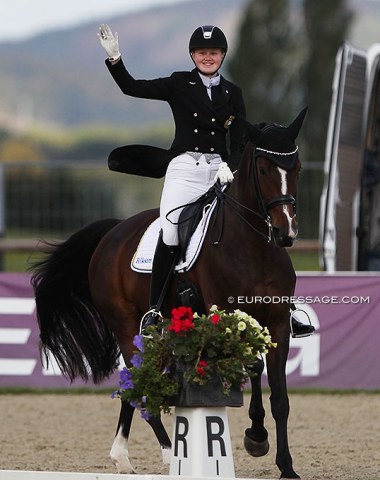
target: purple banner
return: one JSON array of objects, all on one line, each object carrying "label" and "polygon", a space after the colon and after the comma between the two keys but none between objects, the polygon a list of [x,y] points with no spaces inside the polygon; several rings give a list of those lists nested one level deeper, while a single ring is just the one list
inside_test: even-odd
[{"label": "purple banner", "polygon": [[[380,389],[380,350],[379,346],[380,330],[380,275],[336,275],[317,273],[312,275],[298,275],[295,300],[299,308],[304,310],[317,330],[313,336],[301,339],[292,339],[287,367],[289,387],[340,389]],[[53,359],[49,369],[45,369],[40,363],[38,347],[39,334],[35,311],[35,305],[29,275],[14,273],[12,274],[0,274],[0,387],[60,388],[70,386],[69,382],[62,376]],[[118,385],[117,371],[104,385],[112,388]],[[72,386],[84,386],[83,382],[77,381]],[[307,321],[307,315],[301,313],[303,322]],[[244,310],[244,299],[242,299],[241,310]],[[92,387],[92,382],[86,385]]]},{"label": "purple banner", "polygon": [[380,332],[380,276],[376,274],[320,274],[312,275],[298,275],[297,280],[296,294],[298,301],[298,306],[306,311],[317,330],[313,336],[301,339],[292,339],[287,368],[289,386],[296,387],[340,389],[380,389],[380,350],[379,346]]}]

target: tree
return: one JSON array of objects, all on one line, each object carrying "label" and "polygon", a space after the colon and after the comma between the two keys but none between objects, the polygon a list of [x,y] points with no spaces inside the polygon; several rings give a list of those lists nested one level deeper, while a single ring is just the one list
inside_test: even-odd
[{"label": "tree", "polygon": [[300,150],[304,167],[298,193],[299,208],[298,212],[303,238],[314,238],[318,236],[319,220],[318,216],[319,202],[323,181],[323,168],[316,166],[323,164],[331,100],[331,95],[336,53],[348,34],[353,18],[353,14],[348,7],[349,0],[334,0],[328,1],[306,0],[302,2],[294,0],[249,0],[243,13],[237,40],[237,46],[229,65],[229,71],[233,80],[242,87],[247,106],[247,117],[251,122],[268,121],[287,124],[302,107],[309,105],[309,111],[297,142],[300,146]]},{"label": "tree", "polygon": [[295,90],[296,84],[296,78],[299,66],[299,60],[290,21],[289,0],[250,0],[243,13],[236,48],[228,66],[229,72],[233,80],[242,88],[247,108],[247,118],[254,123],[262,121],[274,121],[278,123],[287,122],[295,113],[298,107],[297,95]]},{"label": "tree", "polygon": [[307,44],[307,52],[300,81],[304,89],[305,104],[309,105],[309,114],[303,132],[307,149],[307,161],[323,161],[325,148],[330,107],[331,103],[332,85],[337,51],[344,41],[349,31],[353,18],[353,12],[348,9],[347,0],[320,1],[310,0],[303,0],[303,12],[305,31],[305,36]]}]

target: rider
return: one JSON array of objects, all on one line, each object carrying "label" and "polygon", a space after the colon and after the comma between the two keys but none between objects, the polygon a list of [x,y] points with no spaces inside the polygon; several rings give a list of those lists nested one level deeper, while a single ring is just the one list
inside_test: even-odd
[{"label": "rider", "polygon": [[156,323],[160,315],[159,308],[170,276],[178,258],[178,229],[176,223],[182,209],[175,209],[192,201],[202,195],[218,180],[223,184],[231,182],[234,177],[232,172],[237,168],[240,157],[244,134],[245,105],[240,88],[223,77],[219,72],[228,49],[226,37],[220,28],[210,25],[200,26],[191,35],[189,43],[189,53],[195,67],[192,71],[175,72],[169,77],[146,80],[135,80],[124,66],[119,49],[117,33],[113,34],[109,26],[102,24],[98,34],[101,44],[108,54],[106,64],[112,76],[124,94],[135,97],[167,101],[173,113],[175,125],[175,137],[170,150],[164,150],[153,147],[128,146],[115,149],[110,155],[109,164],[111,169],[128,173],[143,174],[147,176],[161,176],[165,173],[165,180],[160,205],[160,219],[161,231],[154,257],[150,293],[149,310],[142,318],[140,330],[144,333],[147,327]]}]

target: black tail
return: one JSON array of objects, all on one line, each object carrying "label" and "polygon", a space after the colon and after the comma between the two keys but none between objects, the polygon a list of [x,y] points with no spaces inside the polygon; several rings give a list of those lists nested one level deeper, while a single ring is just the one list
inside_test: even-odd
[{"label": "black tail", "polygon": [[63,374],[72,381],[79,376],[86,381],[91,377],[96,384],[108,377],[116,367],[118,362],[119,348],[110,329],[92,303],[87,277],[90,260],[101,238],[120,221],[113,219],[107,219],[90,224],[74,234],[61,244],[48,244],[47,256],[29,269],[33,272],[31,281],[35,294],[38,321],[40,330],[40,353],[47,363],[49,350],[55,358]]}]

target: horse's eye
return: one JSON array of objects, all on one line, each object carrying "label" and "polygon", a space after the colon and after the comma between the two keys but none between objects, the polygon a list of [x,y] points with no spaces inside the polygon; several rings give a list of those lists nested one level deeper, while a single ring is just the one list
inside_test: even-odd
[{"label": "horse's eye", "polygon": [[265,175],[266,173],[266,172],[265,168],[261,167],[259,167],[259,171],[260,175]]}]

